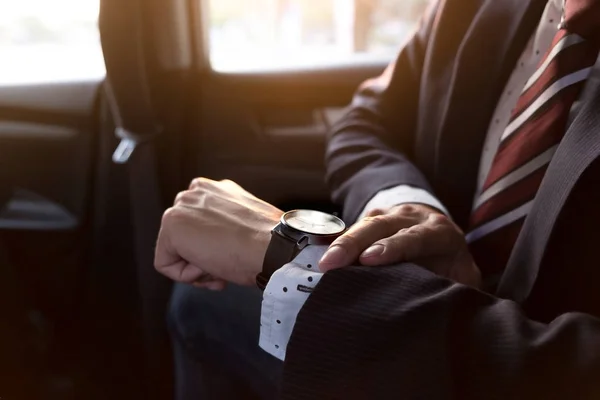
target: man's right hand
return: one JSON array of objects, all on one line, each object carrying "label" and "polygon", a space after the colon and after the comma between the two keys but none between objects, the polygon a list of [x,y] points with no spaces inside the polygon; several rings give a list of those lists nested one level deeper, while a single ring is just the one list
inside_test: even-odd
[{"label": "man's right hand", "polygon": [[480,272],[469,251],[463,233],[459,227],[437,209],[421,204],[404,204],[385,210],[373,210],[363,219],[353,226],[343,235],[334,241],[318,265],[323,272],[348,266],[358,261],[364,266],[380,266],[403,262],[413,262],[454,281],[476,287],[482,285]]}]

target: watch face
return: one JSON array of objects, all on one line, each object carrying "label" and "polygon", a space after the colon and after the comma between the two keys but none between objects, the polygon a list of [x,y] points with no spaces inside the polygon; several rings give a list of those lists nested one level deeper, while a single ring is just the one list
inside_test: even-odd
[{"label": "watch face", "polygon": [[336,235],[342,233],[345,229],[345,225],[342,220],[332,215],[318,211],[306,210],[296,210],[285,213],[282,217],[282,222],[292,228],[309,234],[318,235]]}]

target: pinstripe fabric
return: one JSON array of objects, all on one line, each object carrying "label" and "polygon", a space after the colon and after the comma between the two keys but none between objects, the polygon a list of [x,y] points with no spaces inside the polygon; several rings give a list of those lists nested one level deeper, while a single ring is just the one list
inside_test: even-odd
[{"label": "pinstripe fabric", "polygon": [[526,318],[516,303],[498,299],[468,287],[450,282],[414,265],[405,264],[400,266],[376,268],[354,267],[337,270],[326,274],[299,314],[289,347],[284,370],[282,399],[291,400],[442,399],[592,399],[600,396],[600,320],[584,314],[570,313],[549,326]]}]

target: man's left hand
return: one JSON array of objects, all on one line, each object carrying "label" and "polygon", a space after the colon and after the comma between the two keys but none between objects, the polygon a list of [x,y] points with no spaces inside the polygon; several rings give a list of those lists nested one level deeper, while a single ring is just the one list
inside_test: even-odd
[{"label": "man's left hand", "polygon": [[264,256],[269,243],[272,229],[277,225],[283,212],[249,193],[235,183],[227,180],[218,182],[202,178],[194,179],[188,191],[181,192],[177,197],[174,206],[165,212],[157,243],[155,258],[155,267],[159,272],[176,281],[188,283],[217,290],[223,288],[227,282],[243,285],[253,285],[257,274],[261,271]]}]

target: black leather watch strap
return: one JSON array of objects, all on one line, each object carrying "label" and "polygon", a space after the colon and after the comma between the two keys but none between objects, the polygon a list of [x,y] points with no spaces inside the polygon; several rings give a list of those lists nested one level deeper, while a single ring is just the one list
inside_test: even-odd
[{"label": "black leather watch strap", "polygon": [[263,291],[274,272],[290,261],[296,256],[300,249],[299,245],[295,240],[284,235],[276,229],[273,229],[270,243],[266,252],[263,264],[263,269],[261,273],[257,275],[256,280],[257,286]]}]

